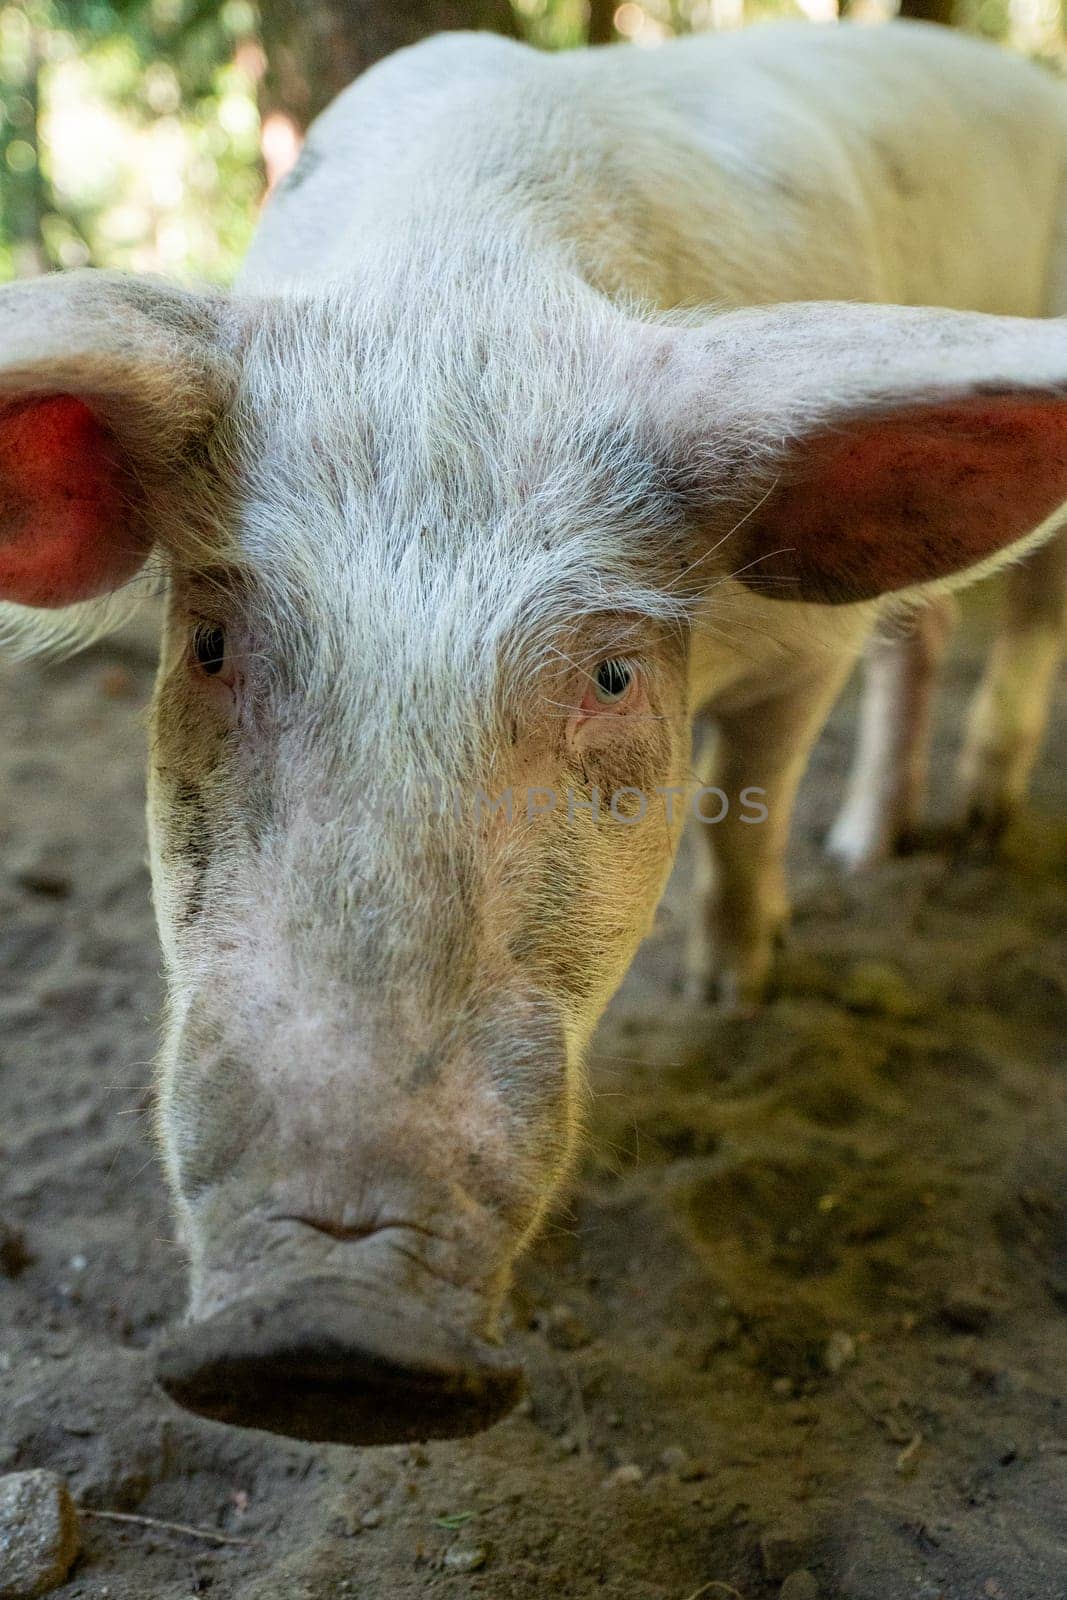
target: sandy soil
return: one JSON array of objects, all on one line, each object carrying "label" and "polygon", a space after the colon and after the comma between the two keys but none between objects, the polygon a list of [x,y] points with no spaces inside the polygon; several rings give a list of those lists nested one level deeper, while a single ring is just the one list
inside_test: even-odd
[{"label": "sandy soil", "polygon": [[[244,1542],[221,1544],[137,1524],[86,1518],[83,1555],[61,1594],[68,1600],[161,1600],[208,1592],[217,1600],[404,1600],[408,1596],[597,1597],[601,1600],[815,1600],[1054,1600],[1067,1595],[1067,837],[1067,693],[1035,789],[1035,817],[1013,835],[1001,863],[926,850],[861,884],[843,883],[818,861],[817,841],[832,812],[850,742],[851,699],[836,714],[804,791],[795,847],[798,912],[779,997],[753,1022],[728,1021],[674,997],[680,885],[599,1036],[588,1152],[576,1191],[522,1271],[512,1319],[530,1374],[530,1397],[519,1414],[472,1442],[368,1451],[311,1447],[197,1421],[151,1388],[145,1346],[182,1304],[183,1281],[146,1117],[159,987],[140,819],[146,662],[112,643],[69,665],[0,672],[0,1189],[0,1471],[44,1464],[65,1474],[83,1506],[193,1524]],[[936,770],[941,792],[978,646],[960,645],[945,680]]]}]

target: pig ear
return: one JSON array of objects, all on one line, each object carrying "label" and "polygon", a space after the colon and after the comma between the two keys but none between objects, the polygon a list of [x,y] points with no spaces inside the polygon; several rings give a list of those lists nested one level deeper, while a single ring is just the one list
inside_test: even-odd
[{"label": "pig ear", "polygon": [[[910,590],[990,567],[1067,502],[1067,319],[1030,320],[921,309],[820,303],[727,315],[704,331],[680,336],[690,348],[676,351],[691,479],[703,480],[709,517],[704,539],[722,540],[722,557],[739,580],[769,598],[845,604]],[[703,389],[714,436],[701,443],[695,413]]]},{"label": "pig ear", "polygon": [[141,279],[79,271],[0,289],[0,601],[24,606],[62,607],[116,590],[143,566],[156,535],[158,498],[220,414],[233,383],[222,301]]}]

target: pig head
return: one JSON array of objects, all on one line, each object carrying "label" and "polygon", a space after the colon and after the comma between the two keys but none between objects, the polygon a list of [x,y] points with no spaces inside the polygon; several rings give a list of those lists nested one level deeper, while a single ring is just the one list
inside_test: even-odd
[{"label": "pig head", "polygon": [[473,292],[469,278],[414,316],[377,280],[300,296],[215,298],[106,274],[78,273],[0,291],[0,593],[8,642],[29,647],[91,624],[100,597],[161,581],[169,607],[151,727],[150,824],[154,892],[170,990],[159,1080],[159,1139],[191,1265],[190,1319],[163,1342],[157,1370],[173,1396],[205,1415],[311,1438],[368,1443],[471,1432],[509,1409],[520,1374],[496,1342],[510,1270],[563,1182],[578,1139],[584,1045],[651,920],[678,842],[688,770],[692,631],[770,597],[817,629],[826,609],[927,592],[1001,559],[1067,499],[1067,328],[977,315],[824,304],[725,314],[694,328],[635,318],[573,280],[512,272]]}]

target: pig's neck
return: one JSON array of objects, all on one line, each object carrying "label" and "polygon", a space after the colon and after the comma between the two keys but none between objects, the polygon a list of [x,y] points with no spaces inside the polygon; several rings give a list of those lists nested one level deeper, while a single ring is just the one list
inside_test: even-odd
[{"label": "pig's neck", "polygon": [[[751,199],[726,166],[706,157],[698,184],[680,196],[638,163],[622,172],[617,152],[584,147],[562,162],[553,141],[530,138],[501,148],[500,131],[456,117],[434,142],[386,155],[378,171],[361,165],[354,174],[336,155],[314,170],[306,187],[280,195],[268,209],[244,276],[253,287],[351,282],[361,286],[384,274],[410,306],[421,302],[427,293],[462,292],[482,272],[499,292],[518,299],[529,281],[578,281],[611,300],[668,310],[810,297],[811,286],[797,277],[796,254],[774,248],[765,231],[753,225]],[[867,285],[859,280],[838,285],[840,293],[862,298]]]}]

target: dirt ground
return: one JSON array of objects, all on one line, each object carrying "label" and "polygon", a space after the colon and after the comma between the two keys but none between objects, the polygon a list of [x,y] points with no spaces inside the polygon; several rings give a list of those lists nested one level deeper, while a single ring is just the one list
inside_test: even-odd
[{"label": "dirt ground", "polygon": [[[86,1516],[83,1554],[61,1594],[67,1600],[162,1600],[202,1593],[219,1600],[400,1600],[419,1595],[637,1600],[1058,1600],[1067,1593],[1067,690],[1036,782],[1034,816],[1010,836],[1002,862],[927,849],[861,883],[841,882],[817,855],[849,752],[855,697],[846,697],[822,742],[802,797],[794,855],[798,910],[778,996],[754,1021],[727,1020],[674,994],[684,862],[651,940],[598,1036],[588,1150],[576,1190],[519,1276],[512,1331],[529,1368],[529,1398],[515,1416],[473,1441],[364,1451],[308,1446],[200,1421],[180,1412],[150,1384],[145,1347],[182,1305],[183,1273],[149,1136],[147,1105],[160,990],[142,841],[142,711],[152,671],[138,652],[110,643],[65,666],[0,668],[0,1224],[0,1471],[45,1465],[64,1474],[83,1507],[191,1524],[241,1542],[217,1543],[151,1526]],[[942,797],[981,638],[980,618],[954,653],[942,694],[935,787]]]}]

